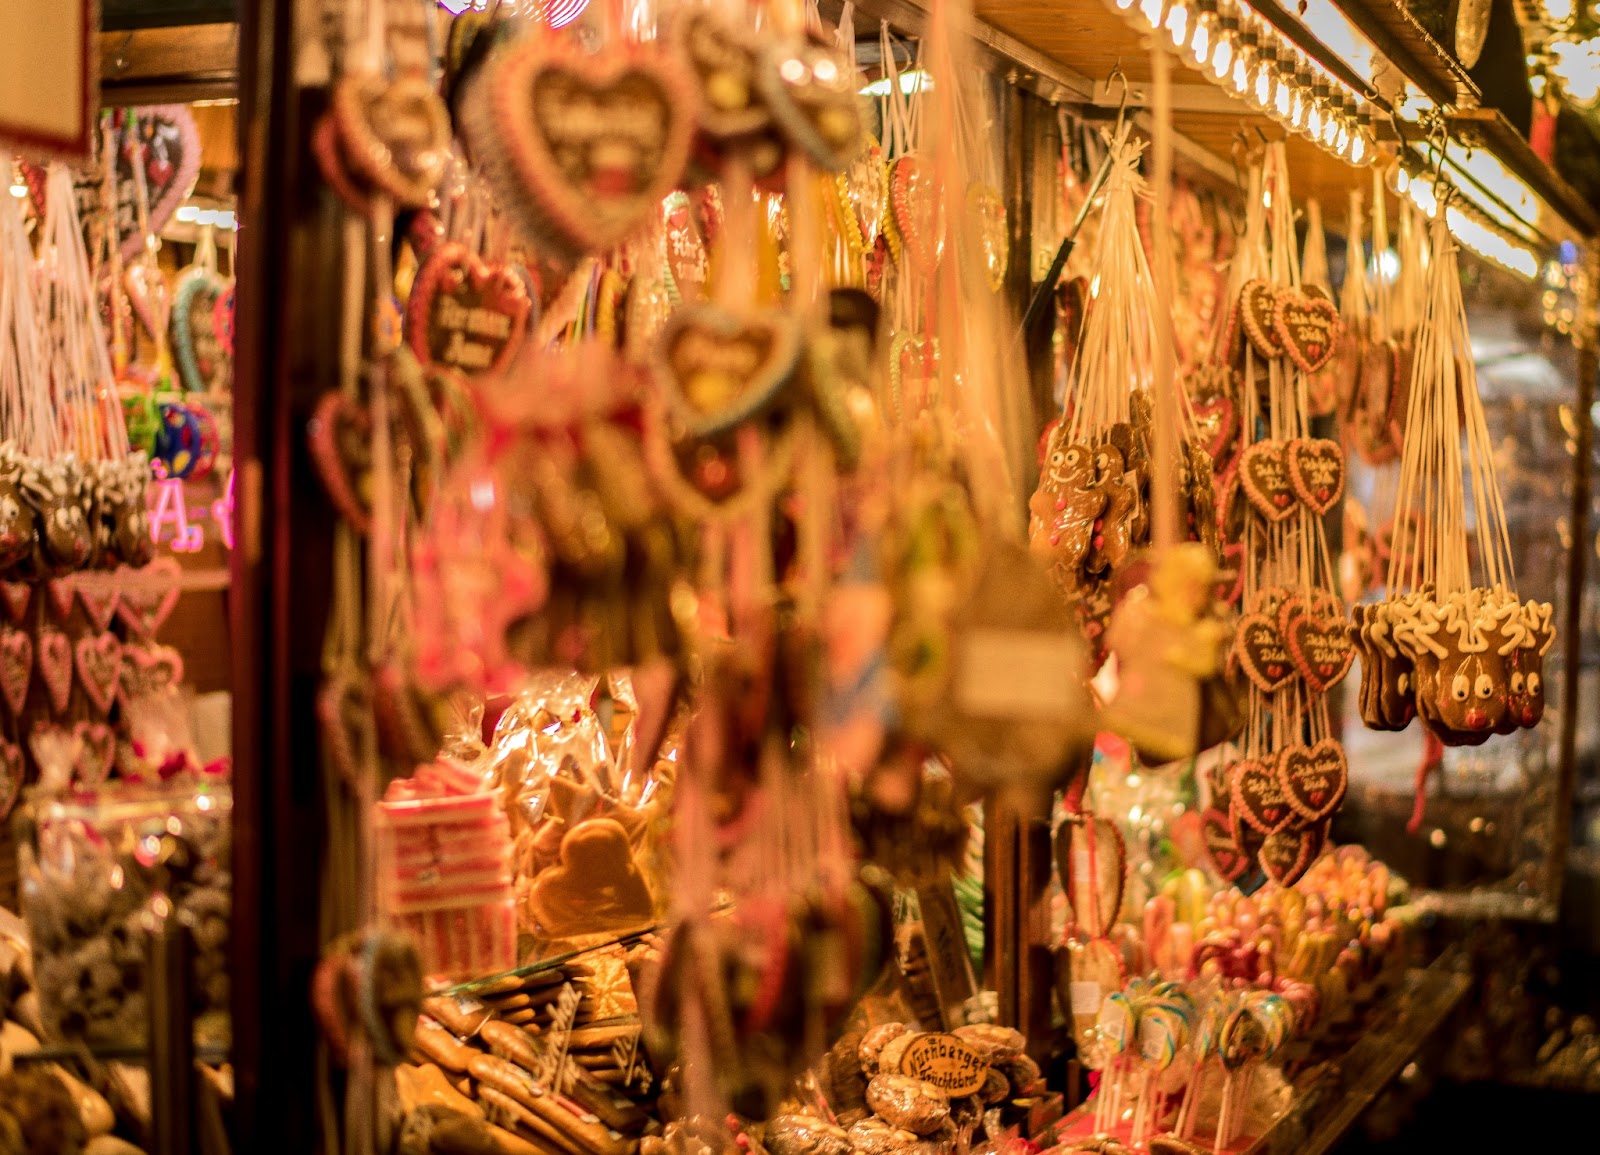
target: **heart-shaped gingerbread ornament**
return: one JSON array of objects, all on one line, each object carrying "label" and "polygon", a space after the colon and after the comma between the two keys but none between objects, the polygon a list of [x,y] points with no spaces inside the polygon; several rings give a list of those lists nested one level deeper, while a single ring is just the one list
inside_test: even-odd
[{"label": "heart-shaped gingerbread ornament", "polygon": [[515,356],[526,335],[531,304],[524,281],[508,266],[482,260],[459,243],[440,245],[416,274],[406,313],[409,344],[423,366],[439,366],[457,370],[470,377],[497,373],[505,368]]},{"label": "heart-shaped gingerbread ornament", "polygon": [[573,256],[612,249],[658,212],[662,199],[676,186],[688,159],[698,106],[693,79],[679,59],[654,45],[612,44],[593,54],[566,40],[534,35],[499,49],[475,86],[476,98],[469,101],[468,128],[474,155],[500,193],[501,203],[520,217],[529,237],[544,240]]},{"label": "heart-shaped gingerbread ornament", "polygon": [[123,647],[118,675],[118,692],[122,701],[126,703],[159,693],[182,682],[184,673],[184,664],[180,652],[171,646],[131,643]]},{"label": "heart-shaped gingerbread ornament", "polygon": [[1305,374],[1316,374],[1328,364],[1334,354],[1338,323],[1337,308],[1325,297],[1307,295],[1286,289],[1278,292],[1273,322],[1278,341],[1291,361]]},{"label": "heart-shaped gingerbread ornament", "polygon": [[181,594],[182,569],[174,557],[161,557],[138,569],[121,570],[120,588],[117,616],[141,637],[152,638],[172,612]]},{"label": "heart-shaped gingerbread ornament", "polygon": [[1295,666],[1313,692],[1325,693],[1345,677],[1354,657],[1354,647],[1349,638],[1347,625],[1341,616],[1320,617],[1301,611],[1289,618],[1283,628],[1282,635]]},{"label": "heart-shaped gingerbread ornament", "polygon": [[66,634],[52,627],[44,627],[39,630],[36,647],[36,663],[41,678],[47,690],[51,707],[55,713],[62,713],[68,704],[72,685],[73,663],[73,647]]},{"label": "heart-shaped gingerbread ornament", "polygon": [[1342,803],[1348,787],[1348,764],[1342,747],[1336,739],[1326,738],[1309,747],[1296,745],[1287,747],[1280,752],[1276,764],[1279,784],[1288,803],[1303,820],[1313,824],[1332,815]]},{"label": "heart-shaped gingerbread ornament", "polygon": [[822,170],[841,172],[864,147],[866,138],[853,66],[837,50],[810,40],[771,43],[765,52],[755,79],[763,100],[785,137]]},{"label": "heart-shaped gingerbread ornament", "polygon": [[115,763],[116,749],[116,735],[112,727],[103,722],[79,721],[74,725],[73,734],[79,744],[74,777],[80,788],[93,789],[102,785],[106,782]]},{"label": "heart-shaped gingerbread ornament", "polygon": [[1234,765],[1229,774],[1231,809],[1244,823],[1262,835],[1269,836],[1285,828],[1294,820],[1295,814],[1279,784],[1275,768],[1254,759],[1245,759]]},{"label": "heart-shaped gingerbread ornament", "polygon": [[1227,814],[1219,810],[1211,809],[1204,812],[1201,818],[1201,830],[1204,847],[1218,875],[1226,882],[1236,881],[1248,868],[1250,859],[1240,848],[1233,838]]},{"label": "heart-shaped gingerbread ornament", "polygon": [[1270,359],[1280,357],[1284,352],[1284,346],[1276,325],[1278,291],[1273,285],[1261,280],[1251,280],[1242,288],[1239,304],[1239,320],[1250,343],[1261,356]]},{"label": "heart-shaped gingerbread ornament", "polygon": [[48,602],[57,620],[64,624],[68,622],[76,601],[75,574],[69,574],[62,577],[53,579],[45,583]]},{"label": "heart-shaped gingerbread ornament", "polygon": [[1284,443],[1276,440],[1264,440],[1248,446],[1242,453],[1238,468],[1238,481],[1250,503],[1270,522],[1281,522],[1293,516],[1298,506],[1298,497],[1289,474]]},{"label": "heart-shaped gingerbread ornament", "polygon": [[333,89],[332,110],[341,140],[342,155],[351,171],[408,208],[426,208],[449,162],[453,131],[448,108],[432,84],[417,76],[401,76],[391,81],[375,74],[351,75],[343,77]]},{"label": "heart-shaped gingerbread ornament", "polygon": [[0,581],[0,601],[3,601],[5,612],[12,622],[21,624],[31,601],[33,586],[26,582]]},{"label": "heart-shaped gingerbread ornament", "polygon": [[74,648],[79,683],[96,708],[103,714],[108,713],[117,694],[122,657],[122,643],[113,633],[107,632],[95,635],[85,635],[79,638]]},{"label": "heart-shaped gingerbread ornament", "polygon": [[1249,613],[1240,618],[1236,629],[1233,652],[1243,673],[1265,693],[1272,693],[1288,684],[1295,675],[1295,667],[1291,653],[1274,618],[1264,613]]},{"label": "heart-shaped gingerbread ornament", "polygon": [[1289,442],[1284,453],[1289,480],[1294,491],[1304,505],[1320,516],[1330,512],[1343,494],[1345,476],[1343,450],[1336,441],[1317,438],[1298,438]]},{"label": "heart-shaped gingerbread ornament", "polygon": [[75,585],[78,599],[95,630],[101,632],[108,630],[115,616],[121,594],[121,571],[84,570],[75,575]]},{"label": "heart-shaped gingerbread ornament", "polygon": [[1263,870],[1270,879],[1282,886],[1291,886],[1301,878],[1320,852],[1326,837],[1326,823],[1305,828],[1280,830],[1264,840],[1257,857]]},{"label": "heart-shaped gingerbread ornament", "polygon": [[1126,866],[1126,852],[1122,836],[1114,823],[1104,818],[1086,814],[1070,818],[1058,827],[1055,842],[1057,869],[1077,926],[1090,938],[1107,935],[1120,917]]},{"label": "heart-shaped gingerbread ornament", "polygon": [[15,743],[0,738],[0,822],[8,818],[19,796],[25,773],[24,751]]},{"label": "heart-shaped gingerbread ornament", "polygon": [[718,306],[707,304],[678,309],[666,326],[657,344],[657,377],[690,436],[704,436],[724,431],[753,415],[772,402],[795,373],[800,350],[799,328],[789,314],[771,311],[740,317]]},{"label": "heart-shaped gingerbread ornament", "polygon": [[892,161],[888,182],[889,220],[892,226],[888,233],[896,262],[910,262],[914,267],[928,272],[943,251],[945,217],[930,172],[917,155],[907,154]]},{"label": "heart-shaped gingerbread ornament", "polygon": [[20,716],[25,705],[32,676],[34,657],[34,646],[32,636],[22,630],[8,627],[0,630],[0,691],[14,716]]},{"label": "heart-shaped gingerbread ornament", "polygon": [[1239,430],[1239,417],[1232,398],[1220,392],[1190,401],[1196,428],[1206,452],[1212,460],[1214,476],[1220,476],[1226,472],[1232,460],[1234,446]]},{"label": "heart-shaped gingerbread ornament", "polygon": [[313,463],[331,499],[353,528],[363,536],[370,532],[371,514],[364,492],[366,475],[371,465],[371,416],[367,408],[338,389],[331,389],[319,400],[308,427],[308,441]]}]

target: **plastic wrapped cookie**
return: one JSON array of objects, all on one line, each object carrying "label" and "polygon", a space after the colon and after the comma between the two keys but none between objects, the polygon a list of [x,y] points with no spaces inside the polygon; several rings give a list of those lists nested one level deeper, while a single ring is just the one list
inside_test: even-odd
[{"label": "plastic wrapped cookie", "polygon": [[995,1065],[1008,1077],[1014,1094],[1024,1094],[1033,1088],[1038,1082],[1041,1076],[1040,1068],[1032,1058],[1024,1054],[1015,1056]]},{"label": "plastic wrapped cookie", "polygon": [[979,1093],[979,1097],[985,1106],[995,1105],[1007,1097],[1011,1092],[1011,1086],[1010,1081],[1005,1074],[998,1070],[991,1068],[987,1073],[985,1082]]},{"label": "plastic wrapped cookie", "polygon": [[949,1118],[950,1108],[947,1095],[934,1085],[904,1075],[880,1074],[872,1079],[868,1086],[866,1096],[868,1106],[892,1125],[923,1135],[933,1133]]},{"label": "plastic wrapped cookie", "polygon": [[906,1023],[890,1023],[872,1028],[865,1033],[859,1046],[858,1055],[862,1070],[868,1072],[878,1071],[881,1054],[886,1046],[894,1040],[911,1033],[911,1029]]},{"label": "plastic wrapped cookie", "polygon": [[952,1033],[970,1045],[991,1063],[999,1063],[1022,1053],[1026,1044],[1026,1038],[1022,1033],[1012,1028],[991,1024],[970,1024],[956,1028]]},{"label": "plastic wrapped cookie", "polygon": [[773,1155],[850,1155],[851,1141],[848,1133],[842,1128],[813,1117],[801,1115],[780,1115],[772,1119],[767,1125],[763,1141],[765,1148]]},{"label": "plastic wrapped cookie", "polygon": [[847,1132],[855,1155],[888,1155],[892,1152],[903,1152],[920,1141],[914,1132],[896,1127],[878,1116],[870,1116],[852,1125]]}]

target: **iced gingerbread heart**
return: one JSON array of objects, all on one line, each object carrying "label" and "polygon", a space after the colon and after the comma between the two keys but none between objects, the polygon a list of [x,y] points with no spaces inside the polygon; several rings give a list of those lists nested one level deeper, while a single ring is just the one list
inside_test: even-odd
[{"label": "iced gingerbread heart", "polygon": [[32,597],[33,585],[27,582],[0,581],[0,600],[3,600],[5,612],[13,623],[22,624]]},{"label": "iced gingerbread heart", "polygon": [[705,304],[678,309],[662,332],[656,349],[657,378],[690,436],[705,436],[727,430],[772,403],[794,374],[800,352],[800,334],[794,319],[784,312],[768,311],[739,317],[717,305]]},{"label": "iced gingerbread heart", "polygon": [[1317,823],[1333,814],[1342,802],[1348,786],[1348,765],[1341,743],[1331,738],[1326,738],[1308,747],[1297,745],[1289,746],[1280,751],[1276,763],[1277,780],[1287,803],[1300,818],[1308,823]]},{"label": "iced gingerbread heart", "polygon": [[1245,759],[1234,765],[1229,774],[1230,808],[1245,823],[1260,834],[1268,836],[1285,828],[1295,819],[1295,813],[1284,793],[1274,768],[1254,759]]},{"label": "iced gingerbread heart", "polygon": [[525,282],[507,265],[481,260],[464,246],[455,243],[440,245],[421,267],[414,280],[406,314],[409,344],[423,367],[436,366],[457,370],[470,377],[498,373],[512,361],[526,336],[531,306]]},{"label": "iced gingerbread heart", "polygon": [[1329,513],[1337,503],[1344,490],[1344,452],[1337,442],[1328,439],[1298,438],[1287,443],[1284,453],[1288,476],[1294,492],[1305,506],[1320,516]]},{"label": "iced gingerbread heart", "polygon": [[371,467],[370,454],[371,417],[368,409],[339,390],[328,390],[318,403],[309,424],[308,438],[312,461],[332,501],[355,530],[362,535],[370,533],[371,515],[365,492],[367,474]]},{"label": "iced gingerbread heart", "polygon": [[118,674],[117,692],[124,704],[150,696],[182,683],[184,672],[184,664],[180,652],[171,646],[131,642],[123,647]]},{"label": "iced gingerbread heart", "polygon": [[102,715],[108,713],[117,694],[122,660],[122,643],[113,633],[105,632],[94,635],[85,635],[79,638],[74,648],[74,652],[79,683],[90,700]]},{"label": "iced gingerbread heart", "polygon": [[51,707],[58,714],[65,710],[71,694],[73,666],[73,647],[66,634],[52,627],[44,627],[39,630],[36,646],[36,662],[40,677],[47,690]]},{"label": "iced gingerbread heart", "polygon": [[761,100],[756,77],[761,67],[760,54],[755,38],[742,26],[734,23],[713,7],[681,10],[674,22],[672,36],[694,73],[700,93],[699,131],[719,141],[733,140],[759,131],[768,124],[772,116]]},{"label": "iced gingerbread heart", "polygon": [[1191,402],[1191,410],[1203,447],[1213,463],[1213,472],[1218,475],[1225,473],[1232,460],[1239,429],[1238,413],[1232,397],[1221,391],[1195,397]]},{"label": "iced gingerbread heart", "polygon": [[333,87],[332,111],[341,139],[343,157],[354,174],[393,197],[399,205],[425,209],[448,164],[453,133],[449,110],[431,83],[421,77],[403,76],[391,81],[375,75],[347,75]]},{"label": "iced gingerbread heart", "polygon": [[843,170],[866,144],[854,68],[837,50],[811,40],[774,43],[763,53],[763,66],[756,74],[756,84],[775,122],[789,141],[823,170],[835,172]]},{"label": "iced gingerbread heart", "polygon": [[1238,622],[1232,651],[1242,672],[1265,693],[1272,693],[1287,685],[1294,678],[1296,670],[1293,657],[1274,617],[1264,612],[1246,613]]},{"label": "iced gingerbread heart", "polygon": [[78,747],[73,777],[80,788],[93,789],[106,782],[115,763],[116,753],[116,735],[112,727],[103,722],[79,721],[72,728]]},{"label": "iced gingerbread heart", "polygon": [[1126,851],[1121,834],[1114,823],[1106,819],[1085,814],[1070,817],[1059,826],[1055,840],[1056,867],[1076,924],[1088,937],[1095,938],[1109,934],[1120,914],[1126,866]]},{"label": "iced gingerbread heart", "polygon": [[502,203],[521,218],[530,237],[543,238],[574,255],[610,250],[651,219],[684,170],[698,113],[693,77],[677,57],[653,46],[612,43],[598,52],[586,52],[573,41],[532,35],[499,50],[477,83],[479,92],[468,127],[476,157],[500,192]]},{"label": "iced gingerbread heart", "polygon": [[1325,841],[1327,829],[1326,823],[1305,828],[1282,830],[1268,836],[1264,841],[1257,856],[1263,870],[1270,879],[1282,886],[1291,886],[1301,878],[1320,852]]},{"label": "iced gingerbread heart", "polygon": [[1334,352],[1338,321],[1337,309],[1327,297],[1306,295],[1290,289],[1279,289],[1272,323],[1278,343],[1293,363],[1305,374],[1316,374],[1328,365]]},{"label": "iced gingerbread heart", "polygon": [[1245,334],[1258,354],[1269,359],[1280,357],[1285,349],[1276,325],[1279,292],[1273,285],[1261,280],[1251,280],[1242,288],[1239,303],[1239,319]]},{"label": "iced gingerbread heart", "polygon": [[1204,812],[1201,818],[1201,830],[1203,843],[1208,857],[1219,876],[1226,882],[1236,881],[1249,867],[1250,857],[1240,849],[1233,837],[1227,814],[1221,810],[1211,809]]},{"label": "iced gingerbread heart", "polygon": [[75,585],[77,597],[94,629],[101,632],[108,630],[115,616],[121,595],[121,571],[104,571],[88,570],[75,575]]},{"label": "iced gingerbread heart", "polygon": [[34,660],[34,646],[32,637],[24,631],[7,626],[0,630],[0,691],[14,716],[21,716],[31,683]]},{"label": "iced gingerbread heart", "polygon": [[943,251],[945,222],[941,199],[933,185],[933,179],[927,168],[915,154],[901,156],[892,162],[888,182],[889,221],[892,226],[888,233],[895,260],[902,262],[909,260],[917,269],[928,271]]},{"label": "iced gingerbread heart", "polygon": [[140,568],[122,570],[117,615],[132,630],[141,637],[152,638],[174,609],[181,594],[182,569],[176,559],[169,556],[157,559]]},{"label": "iced gingerbread heart", "polygon": [[1281,522],[1293,516],[1299,503],[1287,466],[1284,442],[1266,440],[1249,445],[1241,455],[1238,467],[1238,481],[1251,505],[1270,522]]},{"label": "iced gingerbread heart", "polygon": [[1309,612],[1302,608],[1288,616],[1281,632],[1295,666],[1311,690],[1318,693],[1325,693],[1345,677],[1355,655],[1343,617]]}]

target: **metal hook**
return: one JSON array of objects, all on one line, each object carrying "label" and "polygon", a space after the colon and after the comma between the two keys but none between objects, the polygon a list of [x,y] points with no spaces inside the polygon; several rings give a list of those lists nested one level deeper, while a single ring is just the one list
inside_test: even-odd
[{"label": "metal hook", "polygon": [[1120,57],[1106,79],[1106,92],[1109,97],[1112,81],[1120,81],[1121,90],[1113,134],[1113,139],[1117,138],[1121,133],[1124,127],[1127,108],[1130,96],[1130,88],[1128,80],[1120,65]]}]

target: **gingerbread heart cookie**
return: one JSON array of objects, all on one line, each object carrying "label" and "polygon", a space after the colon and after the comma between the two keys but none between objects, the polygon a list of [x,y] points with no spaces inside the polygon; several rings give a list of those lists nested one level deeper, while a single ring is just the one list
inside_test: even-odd
[{"label": "gingerbread heart cookie", "polygon": [[1298,506],[1297,494],[1289,474],[1284,443],[1276,440],[1264,440],[1245,447],[1238,464],[1238,481],[1251,505],[1270,522],[1281,522],[1293,516]]},{"label": "gingerbread heart cookie", "polygon": [[1296,669],[1293,657],[1274,617],[1264,613],[1246,613],[1238,622],[1232,651],[1242,672],[1265,693],[1272,693],[1286,686],[1295,677]]},{"label": "gingerbread heart cookie", "polygon": [[678,58],[654,45],[628,45],[614,40],[597,52],[585,51],[576,41],[531,35],[499,48],[472,89],[465,124],[475,158],[500,194],[501,204],[518,217],[529,235],[573,256],[612,249],[658,212],[662,198],[676,186],[687,162],[699,106],[693,78]]},{"label": "gingerbread heart cookie", "polygon": [[1355,654],[1343,618],[1310,613],[1302,609],[1288,616],[1282,630],[1282,635],[1296,668],[1313,692],[1325,693],[1345,677]]},{"label": "gingerbread heart cookie", "polygon": [[694,72],[700,95],[699,131],[718,141],[730,141],[759,131],[769,123],[772,115],[760,98],[757,77],[762,65],[758,43],[748,31],[714,8],[693,8],[679,12],[674,21],[671,36]]},{"label": "gingerbread heart cookie", "polygon": [[38,634],[36,646],[36,662],[40,677],[47,690],[50,704],[54,712],[59,714],[65,710],[71,694],[73,666],[73,647],[66,634],[52,627],[42,627]]},{"label": "gingerbread heart cookie", "polygon": [[1348,785],[1348,766],[1343,748],[1336,739],[1326,738],[1310,746],[1291,745],[1281,750],[1275,763],[1278,783],[1288,804],[1301,819],[1308,823],[1316,823],[1332,815],[1343,801]]},{"label": "gingerbread heart cookie", "polygon": [[1328,364],[1334,352],[1338,321],[1337,309],[1326,297],[1304,295],[1287,288],[1278,291],[1273,318],[1273,326],[1278,343],[1293,363],[1305,374],[1316,374]]},{"label": "gingerbread heart cookie", "polygon": [[312,461],[332,501],[353,528],[363,536],[370,532],[371,512],[364,494],[367,474],[371,466],[371,416],[366,407],[339,390],[329,389],[317,405],[308,427],[308,440]]},{"label": "gingerbread heart cookie", "polygon": [[99,634],[82,636],[77,640],[74,651],[79,684],[101,714],[108,713],[117,693],[122,662],[122,643],[113,633],[105,632]]},{"label": "gingerbread heart cookie", "polygon": [[176,559],[169,556],[157,559],[140,568],[122,570],[117,615],[129,628],[142,637],[152,638],[172,612],[181,594],[182,569]]},{"label": "gingerbread heart cookie", "polygon": [[116,753],[116,733],[106,722],[78,721],[73,728],[73,734],[79,747],[73,775],[76,783],[82,789],[95,789],[106,782],[115,763]]},{"label": "gingerbread heart cookie", "polygon": [[1282,886],[1291,886],[1301,878],[1321,851],[1326,838],[1326,823],[1306,828],[1282,830],[1268,836],[1264,841],[1257,856],[1263,870],[1270,879]]},{"label": "gingerbread heart cookie", "polygon": [[531,304],[524,281],[507,265],[484,261],[459,244],[443,244],[434,251],[415,276],[406,314],[409,343],[420,364],[458,370],[470,377],[500,372],[513,360],[527,333]]},{"label": "gingerbread heart cookie", "polygon": [[546,937],[554,938],[625,930],[649,924],[654,912],[653,902],[623,826],[611,818],[590,818],[570,828],[562,838],[558,864],[535,877],[526,900],[528,912]]},{"label": "gingerbread heart cookie", "polygon": [[1234,839],[1226,813],[1215,809],[1209,809],[1201,817],[1202,839],[1207,855],[1218,875],[1226,882],[1234,882],[1249,868],[1250,857],[1242,851]]},{"label": "gingerbread heart cookie", "polygon": [[939,196],[930,173],[915,154],[906,154],[892,162],[888,182],[888,221],[892,226],[888,234],[895,259],[900,262],[910,261],[914,267],[926,271],[930,270],[943,251],[945,220]]},{"label": "gingerbread heart cookie", "polygon": [[1212,459],[1214,473],[1223,474],[1231,463],[1240,427],[1239,416],[1232,397],[1222,393],[1214,393],[1191,400],[1191,407],[1197,432],[1207,455]]},{"label": "gingerbread heart cookie", "polygon": [[1126,868],[1126,852],[1121,833],[1112,821],[1090,815],[1069,818],[1058,827],[1055,840],[1057,871],[1077,925],[1089,938],[1103,937],[1119,919]]},{"label": "gingerbread heart cookie", "polygon": [[1288,476],[1294,492],[1305,506],[1320,516],[1329,513],[1337,503],[1344,491],[1344,463],[1343,450],[1337,442],[1328,439],[1296,438],[1286,445],[1284,455]]},{"label": "gingerbread heart cookie", "polygon": [[342,156],[352,174],[390,195],[398,204],[413,208],[427,208],[449,162],[453,131],[448,109],[433,85],[423,77],[402,75],[393,80],[376,75],[347,74],[334,85],[331,108],[342,146]]},{"label": "gingerbread heart cookie", "polygon": [[23,631],[8,626],[0,630],[0,690],[13,716],[21,716],[26,701],[32,678],[34,659],[34,646],[32,636]]},{"label": "gingerbread heart cookie", "polygon": [[119,666],[117,692],[125,704],[158,693],[182,683],[185,664],[179,651],[169,646],[131,642],[123,647]]},{"label": "gingerbread heart cookie", "polygon": [[800,351],[800,330],[790,314],[774,311],[738,316],[718,306],[705,303],[677,310],[662,332],[656,352],[657,378],[690,437],[702,437],[727,430],[773,402],[795,373]]},{"label": "gingerbread heart cookie", "polygon": [[808,39],[789,43],[778,42],[769,46],[763,57],[763,67],[756,72],[756,83],[778,127],[793,145],[825,171],[843,171],[864,147],[866,140],[854,68],[835,49]]},{"label": "gingerbread heart cookie", "polygon": [[1281,356],[1285,351],[1282,339],[1277,329],[1278,289],[1263,280],[1255,279],[1247,282],[1242,288],[1239,303],[1239,318],[1245,334],[1258,354],[1265,358],[1272,359]]},{"label": "gingerbread heart cookie", "polygon": [[1260,834],[1268,836],[1285,828],[1294,820],[1295,814],[1279,782],[1275,768],[1254,759],[1245,759],[1234,765],[1229,774],[1230,808],[1245,823]]}]

